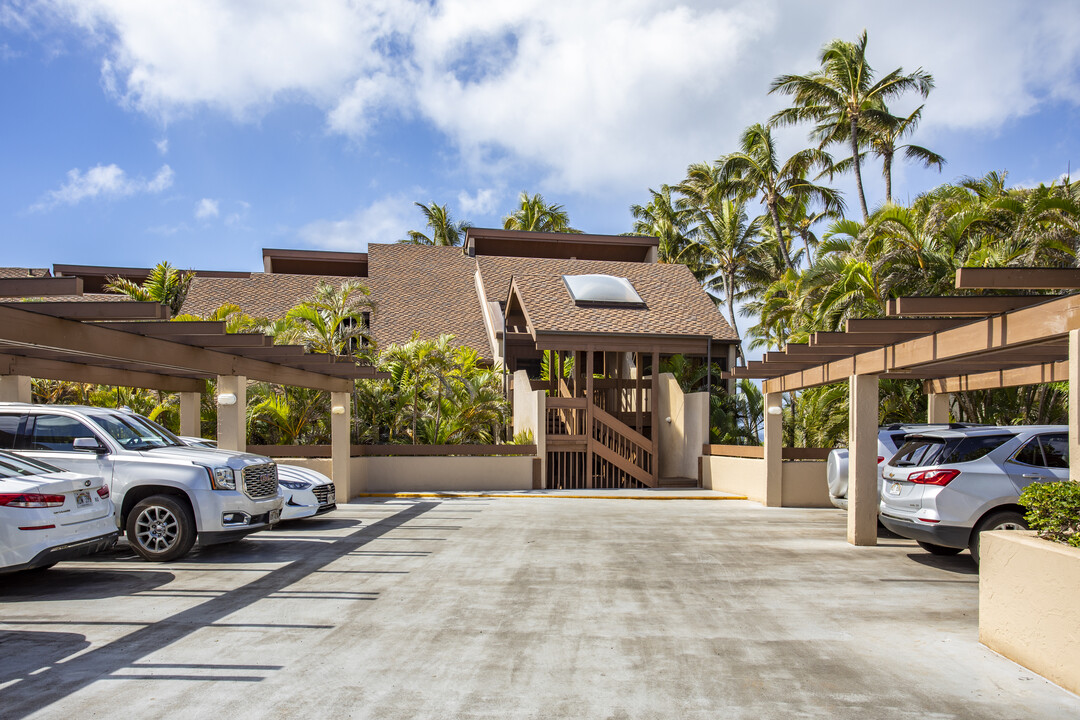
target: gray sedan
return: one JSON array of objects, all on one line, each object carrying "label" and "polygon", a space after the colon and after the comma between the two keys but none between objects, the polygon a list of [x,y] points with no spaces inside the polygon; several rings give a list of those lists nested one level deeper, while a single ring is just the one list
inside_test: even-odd
[{"label": "gray sedan", "polygon": [[977,564],[979,557],[979,534],[986,530],[1025,529],[1024,508],[1017,503],[1022,489],[1033,482],[1047,482],[1069,479],[1067,426],[1015,426],[926,431],[909,436],[903,446],[882,468],[880,520],[890,531],[914,540],[930,553],[950,555],[968,548]]}]

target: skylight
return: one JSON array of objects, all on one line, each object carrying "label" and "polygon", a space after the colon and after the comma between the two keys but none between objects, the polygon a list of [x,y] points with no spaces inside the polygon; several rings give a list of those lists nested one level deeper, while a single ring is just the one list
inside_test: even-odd
[{"label": "skylight", "polygon": [[644,305],[642,300],[628,279],[604,274],[586,274],[584,275],[562,275],[563,279],[572,298],[578,304],[607,304],[630,305]]}]

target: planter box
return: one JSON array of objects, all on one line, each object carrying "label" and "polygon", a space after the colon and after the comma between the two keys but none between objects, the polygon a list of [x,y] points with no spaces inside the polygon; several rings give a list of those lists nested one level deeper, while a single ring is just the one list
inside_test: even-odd
[{"label": "planter box", "polygon": [[982,533],[979,590],[979,640],[986,646],[1074,693],[1080,693],[1080,604],[1076,596],[1080,583],[1080,549],[1040,539],[1034,532],[998,531]]}]

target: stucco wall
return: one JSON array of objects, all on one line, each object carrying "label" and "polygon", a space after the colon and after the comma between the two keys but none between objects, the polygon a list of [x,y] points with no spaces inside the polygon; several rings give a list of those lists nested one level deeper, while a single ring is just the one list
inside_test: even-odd
[{"label": "stucco wall", "polygon": [[659,391],[655,409],[658,418],[659,438],[659,473],[661,477],[696,478],[701,449],[707,438],[708,424],[708,397],[706,393],[684,393],[671,373],[661,373],[658,382]]},{"label": "stucco wall", "polygon": [[979,606],[979,639],[986,646],[1075,693],[1080,693],[1080,604],[1075,597],[1080,584],[1080,549],[1038,539],[1033,532],[997,531],[982,534],[980,541]]},{"label": "stucco wall", "polygon": [[[741,495],[757,502],[766,503],[766,493],[765,460],[758,458],[743,458],[720,456],[706,456],[702,464],[702,483],[704,488]],[[832,506],[829,500],[826,477],[826,463],[822,461],[787,461],[782,462],[783,469],[780,506],[811,508]]]},{"label": "stucco wall", "polygon": [[366,465],[365,492],[454,491],[527,490],[532,488],[534,456],[509,456],[501,457],[483,456],[479,457],[382,457],[354,458],[354,463],[361,459]]}]

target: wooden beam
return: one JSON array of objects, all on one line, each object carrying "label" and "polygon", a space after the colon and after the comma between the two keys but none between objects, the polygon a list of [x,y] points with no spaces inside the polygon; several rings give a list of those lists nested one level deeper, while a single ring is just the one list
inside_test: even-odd
[{"label": "wooden beam", "polygon": [[995,315],[1052,300],[1052,296],[951,296],[947,297],[906,297],[890,299],[887,314],[891,316],[924,316],[983,317]]},{"label": "wooden beam", "polygon": [[[336,391],[351,390],[351,381],[332,376],[207,349],[111,329],[99,325],[52,317],[0,304],[0,341],[69,354],[83,363],[108,365],[108,361],[141,364],[145,371],[166,374],[182,371],[224,376],[243,376],[258,380],[286,385]],[[152,302],[157,309],[165,307]],[[8,350],[9,354],[25,354]],[[120,305],[136,303],[114,303]]]},{"label": "wooden beam", "polygon": [[259,333],[233,333],[235,334],[213,335],[202,334],[190,335],[178,335],[166,336],[169,341],[207,348],[267,347],[273,347],[273,338]]},{"label": "wooden beam", "polygon": [[960,326],[972,322],[972,319],[946,318],[874,318],[872,319],[850,319],[846,321],[845,328],[847,333],[903,333],[921,335]]},{"label": "wooden beam", "polygon": [[0,354],[0,375],[22,375],[42,379],[107,385],[124,387],[145,388],[169,392],[203,392],[206,384],[203,380],[175,377],[167,375],[89,365],[78,363]]},{"label": "wooden beam", "polygon": [[165,337],[177,335],[222,335],[226,333],[226,323],[222,321],[154,321],[132,322],[106,322],[100,323],[107,328],[157,337]]},{"label": "wooden beam", "polygon": [[[813,346],[802,344],[786,345],[785,352],[788,358],[798,361],[820,357],[824,359],[842,357],[854,354],[865,348],[856,346]],[[767,353],[773,355],[778,353]]]},{"label": "wooden beam", "polygon": [[1058,290],[1071,290],[1080,289],[1080,269],[1072,268],[1018,267],[1000,268],[963,267],[956,270],[955,287],[959,289]]},{"label": "wooden beam", "polygon": [[887,345],[902,341],[912,337],[925,334],[930,331],[910,331],[908,332],[868,332],[864,333],[850,332],[817,332],[812,335],[810,341],[810,347],[828,349],[833,346],[848,347],[867,347]]},{"label": "wooden beam", "polygon": [[0,278],[0,297],[36,297],[78,295],[83,295],[83,282],[82,278],[62,277],[25,277],[23,278]]},{"label": "wooden beam", "polygon": [[1021,308],[1002,315],[969,322],[959,326],[902,342],[885,348],[876,348],[853,357],[794,372],[765,382],[766,392],[785,392],[844,380],[851,375],[910,372],[916,378],[919,366],[951,359],[958,361],[990,352],[1061,339],[1071,330],[1080,328],[1080,295],[1069,295],[1051,299],[1036,306]]},{"label": "wooden beam", "polygon": [[1053,362],[989,372],[980,372],[928,380],[924,384],[924,393],[951,393],[972,390],[992,389],[1061,381],[1068,381],[1068,361]]},{"label": "wooden beam", "polygon": [[168,320],[170,313],[168,307],[155,302],[115,301],[76,301],[72,302],[4,302],[0,306],[70,320]]}]

